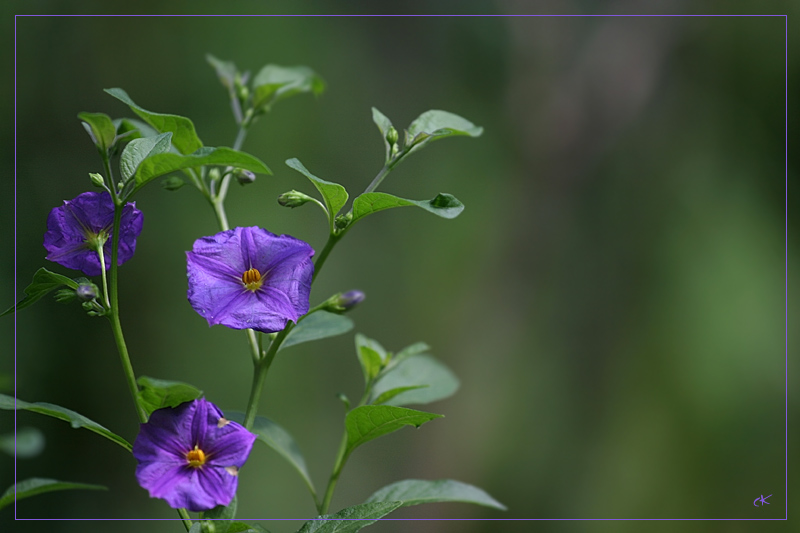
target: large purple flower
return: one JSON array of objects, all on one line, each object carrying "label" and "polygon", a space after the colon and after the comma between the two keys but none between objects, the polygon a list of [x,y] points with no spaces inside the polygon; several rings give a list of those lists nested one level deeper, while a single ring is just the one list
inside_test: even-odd
[{"label": "large purple flower", "polygon": [[246,461],[254,443],[256,436],[237,423],[225,419],[218,407],[201,398],[175,407],[156,410],[151,414],[148,423],[143,423],[133,446],[133,454],[138,462],[136,476],[140,485],[149,492],[151,497],[165,499],[172,508],[185,508],[191,511],[203,511],[211,509],[218,505],[229,505],[236,492],[238,480],[238,471]]},{"label": "large purple flower", "polygon": [[315,251],[305,242],[287,235],[277,236],[266,230],[256,227],[237,228],[196,240],[191,251],[187,253],[188,298],[193,308],[212,325],[221,324],[234,329],[253,329],[267,333],[281,331],[289,320],[296,322],[309,308],[309,295],[314,266],[311,258]]},{"label": "large purple flower", "polygon": [[[112,232],[114,213],[114,205],[109,192],[85,192],[57,207],[51,210],[47,220],[47,231],[44,236],[44,246],[48,252],[47,259],[71,269],[78,270],[89,276],[101,275],[101,266],[96,248],[102,241],[106,269],[110,268],[112,249]],[[142,230],[143,216],[133,203],[127,203],[123,208],[120,227],[118,265],[122,265],[134,255],[136,240]]]}]

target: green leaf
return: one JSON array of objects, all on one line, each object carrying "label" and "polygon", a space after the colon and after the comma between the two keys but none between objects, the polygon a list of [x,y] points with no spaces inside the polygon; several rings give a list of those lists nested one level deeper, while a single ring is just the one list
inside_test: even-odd
[{"label": "green leaf", "polygon": [[[121,136],[125,135],[125,139],[129,141],[135,139],[145,137],[154,137],[160,134],[148,124],[139,120],[130,118],[121,118],[119,119],[114,119],[113,122],[117,130],[117,135]],[[124,134],[129,133],[128,136]]]},{"label": "green leaf", "polygon": [[128,441],[99,424],[71,410],[55,405],[42,402],[32,403],[26,402],[17,398],[15,407],[15,398],[4,394],[0,394],[0,409],[5,410],[17,410],[21,409],[42,414],[63,420],[69,422],[72,427],[76,429],[82,427],[98,434],[114,442],[129,451],[133,448]]},{"label": "green leaf", "polygon": [[186,155],[171,153],[163,153],[150,156],[139,163],[135,176],[137,190],[153,179],[175,171],[207,165],[215,165],[236,167],[264,174],[271,174],[270,170],[263,162],[251,155],[225,147],[214,148],[210,147],[205,147],[192,154]]},{"label": "green leaf", "polygon": [[428,110],[412,122],[408,129],[408,136],[412,139],[410,152],[416,151],[429,142],[442,138],[459,135],[465,135],[476,138],[482,134],[484,128],[476,126],[471,122],[455,114],[439,110]]},{"label": "green leaf", "polygon": [[232,523],[233,518],[235,517],[238,503],[237,498],[235,494],[229,506],[219,505],[210,510],[200,513],[200,519],[204,520],[213,519],[214,523],[214,533],[227,533]]},{"label": "green leaf", "polygon": [[376,396],[373,394],[374,399],[369,403],[376,405],[384,404],[396,396],[404,392],[411,390],[428,387],[428,385],[417,385],[415,386],[403,386],[388,390]]},{"label": "green leaf", "polygon": [[50,292],[65,284],[74,290],[78,287],[77,283],[71,279],[59,274],[50,271],[44,268],[40,268],[34,275],[32,281],[24,290],[26,296],[19,302],[15,305],[4,311],[0,316],[4,316],[21,309],[28,307]]},{"label": "green leaf", "polygon": [[270,64],[262,68],[254,78],[252,82],[253,92],[253,107],[257,109],[262,107],[267,109],[276,102],[296,94],[311,92],[316,96],[322,93],[325,86],[324,82],[313,70],[304,66],[286,67]]},{"label": "green leaf", "polygon": [[322,196],[328,212],[329,220],[332,228],[335,216],[347,202],[348,194],[345,188],[341,185],[336,183],[323,180],[310,173],[298,159],[294,158],[286,160],[286,165],[305,175],[317,189]]},{"label": "green leaf", "polygon": [[219,79],[223,86],[230,91],[234,88],[234,81],[237,73],[237,69],[234,63],[229,61],[223,61],[207,53],[206,58],[207,62],[214,68]]},{"label": "green leaf", "polygon": [[365,383],[367,383],[376,377],[387,360],[387,354],[384,348],[376,341],[368,338],[360,333],[355,336],[356,350],[365,378]]},{"label": "green leaf", "polygon": [[375,399],[387,392],[400,387],[412,387],[422,385],[427,385],[427,387],[401,392],[386,402],[391,405],[425,404],[446,398],[455,393],[459,386],[459,380],[445,365],[430,355],[416,355],[405,358],[379,378],[374,385],[372,394]]},{"label": "green leaf", "polygon": [[[256,416],[253,426],[252,431],[257,435],[257,439],[263,442],[278,453],[292,465],[302,477],[307,486],[313,490],[313,483],[308,472],[304,458],[298,446],[289,432],[273,421],[261,416]],[[232,411],[225,414],[228,419],[242,424],[245,417],[244,413]]]},{"label": "green leaf", "polygon": [[404,199],[383,192],[371,192],[362,194],[355,199],[353,205],[353,218],[351,224],[370,214],[387,209],[406,206],[416,206],[444,218],[452,219],[459,215],[464,209],[463,204],[451,194],[441,193],[431,200],[420,201]]},{"label": "green leaf", "polygon": [[405,359],[412,356],[428,352],[430,348],[426,343],[422,342],[418,342],[404,348],[397,353],[393,359],[393,362],[396,364]]},{"label": "green leaf", "polygon": [[15,499],[15,492],[17,501],[40,494],[53,491],[78,489],[87,490],[109,490],[105,486],[89,484],[58,481],[57,480],[41,478],[31,478],[10,486],[0,498],[0,509],[13,503]]},{"label": "green leaf", "polygon": [[438,480],[432,481],[426,480],[408,479],[385,486],[367,498],[366,503],[385,502],[401,502],[403,506],[407,506],[437,502],[459,502],[470,503],[490,507],[501,510],[506,510],[505,506],[500,503],[480,488],[454,480]]},{"label": "green leaf", "polygon": [[236,521],[231,523],[229,529],[228,527],[227,533],[269,533],[269,531],[262,526],[258,524],[248,524],[244,522]]},{"label": "green leaf", "polygon": [[391,152],[391,146],[386,137],[388,132],[393,126],[389,118],[381,113],[377,108],[373,107],[372,110],[373,121],[378,127],[382,137],[385,147],[385,155],[387,162],[390,158]]},{"label": "green leaf", "polygon": [[382,517],[387,515],[402,505],[401,502],[379,502],[377,503],[366,503],[349,507],[331,515],[323,515],[305,523],[297,533],[353,533],[375,522]]},{"label": "green leaf", "polygon": [[0,435],[0,449],[9,455],[27,459],[39,455],[45,447],[45,440],[41,431],[33,427],[21,427],[15,433],[9,433]]},{"label": "green leaf", "polygon": [[198,398],[202,396],[203,392],[192,385],[177,381],[168,381],[142,376],[137,379],[137,383],[141,389],[138,393],[140,403],[146,412],[148,416],[155,410],[168,407],[176,407],[181,404]]},{"label": "green leaf", "polygon": [[281,346],[279,350],[302,343],[335,336],[343,334],[351,330],[354,325],[352,320],[344,316],[324,311],[317,311],[301,319],[297,326],[292,329]]},{"label": "green leaf", "polygon": [[156,113],[148,111],[135,104],[125,91],[119,87],[105,90],[105,92],[126,104],[141,118],[160,133],[173,132],[172,144],[181,154],[191,154],[203,146],[196,133],[194,125],[190,119],[177,115]]},{"label": "green leaf", "polygon": [[400,407],[381,405],[365,405],[354,409],[347,414],[345,422],[347,437],[347,446],[346,455],[350,454],[355,448],[369,441],[397,430],[407,425],[418,427],[429,421],[443,416],[438,414],[428,413]]},{"label": "green leaf", "polygon": [[157,154],[168,152],[170,150],[172,133],[168,132],[153,137],[148,137],[135,139],[129,142],[123,151],[120,158],[120,171],[123,179],[126,181],[134,175],[139,164],[148,157]]},{"label": "green leaf", "polygon": [[116,128],[108,115],[101,113],[93,113],[83,112],[78,114],[78,118],[82,120],[87,126],[87,131],[91,134],[92,138],[96,145],[102,152],[107,153],[109,148],[113,145],[116,135]]}]

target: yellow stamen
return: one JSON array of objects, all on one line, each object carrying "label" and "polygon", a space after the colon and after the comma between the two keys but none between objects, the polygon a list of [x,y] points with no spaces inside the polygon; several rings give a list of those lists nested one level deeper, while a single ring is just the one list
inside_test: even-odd
[{"label": "yellow stamen", "polygon": [[254,292],[260,288],[263,282],[260,272],[256,268],[252,268],[243,273],[241,280],[247,289]]},{"label": "yellow stamen", "polygon": [[204,452],[196,445],[195,448],[186,453],[186,458],[188,463],[190,467],[198,468],[204,465],[206,461],[206,456]]}]

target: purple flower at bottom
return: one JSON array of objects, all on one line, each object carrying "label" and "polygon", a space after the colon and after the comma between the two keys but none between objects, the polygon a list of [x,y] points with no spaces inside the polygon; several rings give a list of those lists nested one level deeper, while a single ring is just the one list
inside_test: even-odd
[{"label": "purple flower at bottom", "polygon": [[191,251],[187,253],[188,299],[194,309],[212,325],[221,324],[234,329],[252,329],[267,333],[283,330],[289,320],[296,322],[309,308],[309,296],[314,267],[312,260],[314,250],[306,242],[287,235],[277,236],[266,230],[256,227],[239,227],[196,240]]},{"label": "purple flower at bottom", "polygon": [[254,443],[256,436],[237,423],[225,419],[218,407],[201,398],[175,407],[156,410],[151,414],[148,422],[141,424],[140,431],[133,445],[133,454],[138,462],[136,476],[140,485],[149,492],[151,497],[165,499],[172,508],[185,508],[191,511],[205,511],[220,505],[229,505],[236,492],[238,480],[238,471],[246,461]]},{"label": "purple flower at bottom", "polygon": [[[112,233],[114,213],[114,205],[109,192],[85,192],[57,207],[51,210],[47,220],[47,231],[44,236],[44,246],[48,252],[47,259],[71,269],[78,270],[89,276],[96,276],[101,274],[100,260],[96,248],[102,241],[106,271],[110,268],[112,253]],[[137,210],[134,203],[128,203],[123,207],[120,226],[119,251],[116,264],[121,265],[133,256],[136,245],[136,240],[142,230],[143,218],[141,211]]]}]

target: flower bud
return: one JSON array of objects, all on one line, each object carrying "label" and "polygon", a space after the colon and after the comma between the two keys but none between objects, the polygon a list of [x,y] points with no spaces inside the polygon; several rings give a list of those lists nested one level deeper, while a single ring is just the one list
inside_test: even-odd
[{"label": "flower bud", "polygon": [[76,288],[75,292],[78,298],[83,301],[90,301],[98,297],[98,288],[95,284],[88,282],[90,283],[82,283]]},{"label": "flower bud", "polygon": [[91,181],[93,185],[99,187],[104,187],[105,185],[104,177],[99,174],[95,173],[89,173],[89,176]]},{"label": "flower bud", "polygon": [[386,134],[386,140],[389,144],[391,147],[391,145],[395,145],[398,141],[399,137],[399,135],[396,129],[392,126],[388,131]]},{"label": "flower bud", "polygon": [[233,171],[233,174],[237,180],[241,185],[246,185],[252,183],[256,180],[256,175],[252,172],[248,170],[238,168]]},{"label": "flower bud", "polygon": [[340,295],[338,305],[342,307],[346,311],[351,309],[362,302],[365,298],[365,294],[361,291],[357,290],[351,290],[347,292]]},{"label": "flower bud", "polygon": [[351,290],[347,292],[335,295],[328,299],[324,308],[327,311],[340,314],[350,310],[359,304],[365,299],[365,295],[362,291],[356,290]]},{"label": "flower bud", "polygon": [[346,214],[337,216],[334,221],[334,223],[337,229],[341,230],[346,228],[352,220],[352,213],[348,213]]},{"label": "flower bud", "polygon": [[281,194],[278,198],[278,203],[283,206],[293,208],[298,207],[308,202],[313,200],[313,198],[301,192],[294,190]]}]

